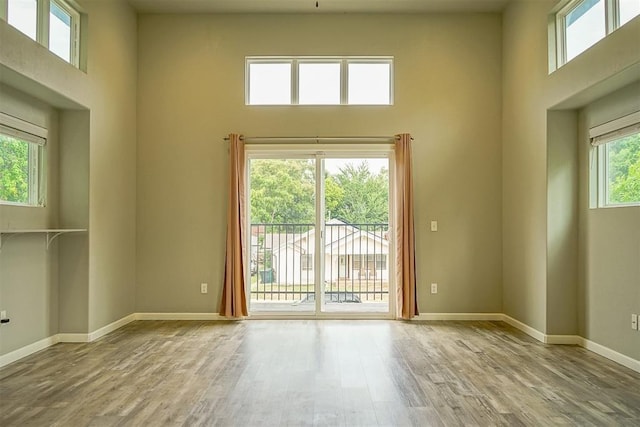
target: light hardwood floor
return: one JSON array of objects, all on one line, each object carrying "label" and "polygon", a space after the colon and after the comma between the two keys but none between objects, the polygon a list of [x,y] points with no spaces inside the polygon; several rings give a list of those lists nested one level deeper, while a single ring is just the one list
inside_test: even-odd
[{"label": "light hardwood floor", "polygon": [[540,426],[555,425],[640,426],[640,374],[576,346],[546,346],[501,322],[315,321],[309,320],[257,321],[236,322],[140,321],[132,323],[92,344],[59,344],[0,370],[0,426],[113,426],[212,425],[233,426],[318,425],[355,426],[395,425],[444,426],[471,425]]}]

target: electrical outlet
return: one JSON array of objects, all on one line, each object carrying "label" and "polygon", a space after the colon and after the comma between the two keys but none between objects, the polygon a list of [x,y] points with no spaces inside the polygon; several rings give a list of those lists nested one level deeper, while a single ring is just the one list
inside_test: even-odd
[{"label": "electrical outlet", "polygon": [[431,283],[431,294],[437,294],[438,292],[438,284],[436,283]]},{"label": "electrical outlet", "polygon": [[636,314],[632,314],[631,317],[631,328],[634,330],[638,330],[638,315]]},{"label": "electrical outlet", "polygon": [[200,288],[202,294],[207,294],[208,292],[208,284],[206,283],[201,283]]},{"label": "electrical outlet", "polygon": [[9,316],[7,316],[7,312],[6,310],[2,310],[1,312],[0,310],[0,319],[5,319]]}]

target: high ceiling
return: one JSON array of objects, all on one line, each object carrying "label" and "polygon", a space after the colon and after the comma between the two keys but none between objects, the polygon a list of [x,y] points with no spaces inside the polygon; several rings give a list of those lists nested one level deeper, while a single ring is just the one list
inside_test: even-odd
[{"label": "high ceiling", "polygon": [[405,13],[428,12],[456,12],[501,11],[510,0],[319,0],[316,8],[316,0],[129,0],[139,13],[145,13]]}]

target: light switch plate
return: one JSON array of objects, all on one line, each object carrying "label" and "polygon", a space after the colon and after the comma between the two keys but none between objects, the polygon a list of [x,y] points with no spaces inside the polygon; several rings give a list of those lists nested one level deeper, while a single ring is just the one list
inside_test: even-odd
[{"label": "light switch plate", "polygon": [[430,226],[431,231],[433,232],[437,232],[438,230],[438,222],[436,221],[431,221]]}]

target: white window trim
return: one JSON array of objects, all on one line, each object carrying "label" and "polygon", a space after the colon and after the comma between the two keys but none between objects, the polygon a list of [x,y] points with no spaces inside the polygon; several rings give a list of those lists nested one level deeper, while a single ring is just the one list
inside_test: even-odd
[{"label": "white window trim", "polygon": [[[78,68],[79,64],[79,55],[80,23],[81,19],[80,14],[76,9],[67,2],[63,0],[42,0],[42,3],[47,3],[46,14],[47,15],[46,34],[47,41],[46,46],[49,47],[49,25],[50,3],[54,3],[64,11],[70,15],[71,19],[71,24],[70,28],[71,32],[70,36],[71,40],[70,51],[70,63]],[[44,31],[44,24],[43,29]]]},{"label": "white window trim", "polygon": [[[282,106],[297,105],[312,106],[328,106],[328,107],[341,105],[360,106],[380,106],[385,107],[394,105],[394,56],[373,56],[369,57],[365,56],[247,56],[245,59],[245,106]],[[298,65],[302,63],[341,63],[341,71],[340,104],[299,104],[298,83]],[[251,104],[249,97],[250,64],[254,63],[269,64],[269,63],[276,64],[291,63],[291,102],[287,104]],[[389,64],[389,104],[348,104],[348,63],[376,64]]]},{"label": "white window trim", "polygon": [[[552,10],[549,21],[549,47],[550,51],[549,60],[549,72],[552,72],[569,62],[566,58],[566,36],[565,19],[567,15],[585,0],[563,0]],[[620,27],[620,6],[618,0],[603,0],[605,3],[605,34],[605,38]],[[577,55],[581,55],[584,51]]]},{"label": "white window trim", "polygon": [[[49,50],[49,31],[50,5],[52,1],[71,16],[71,51],[70,64],[78,68],[80,63],[80,29],[81,15],[78,8],[75,4],[65,0],[37,0],[36,42],[44,46]],[[8,22],[8,0],[0,0],[0,18]],[[59,58],[56,54],[50,51],[50,53]]]},{"label": "white window trim", "polygon": [[618,203],[608,203],[608,187],[607,183],[608,175],[608,157],[606,144],[636,133],[640,131],[640,111],[638,111],[611,121],[593,127],[589,129],[589,136],[592,147],[590,154],[590,208],[610,208],[636,206],[640,206],[640,202]]},{"label": "white window trim", "polygon": [[44,207],[46,203],[46,155],[45,148],[48,135],[47,129],[6,114],[0,112],[0,133],[8,135],[29,143],[29,157],[38,160],[35,162],[30,162],[29,183],[29,203],[18,203],[6,201],[0,201],[0,205],[18,206],[27,207]]}]

